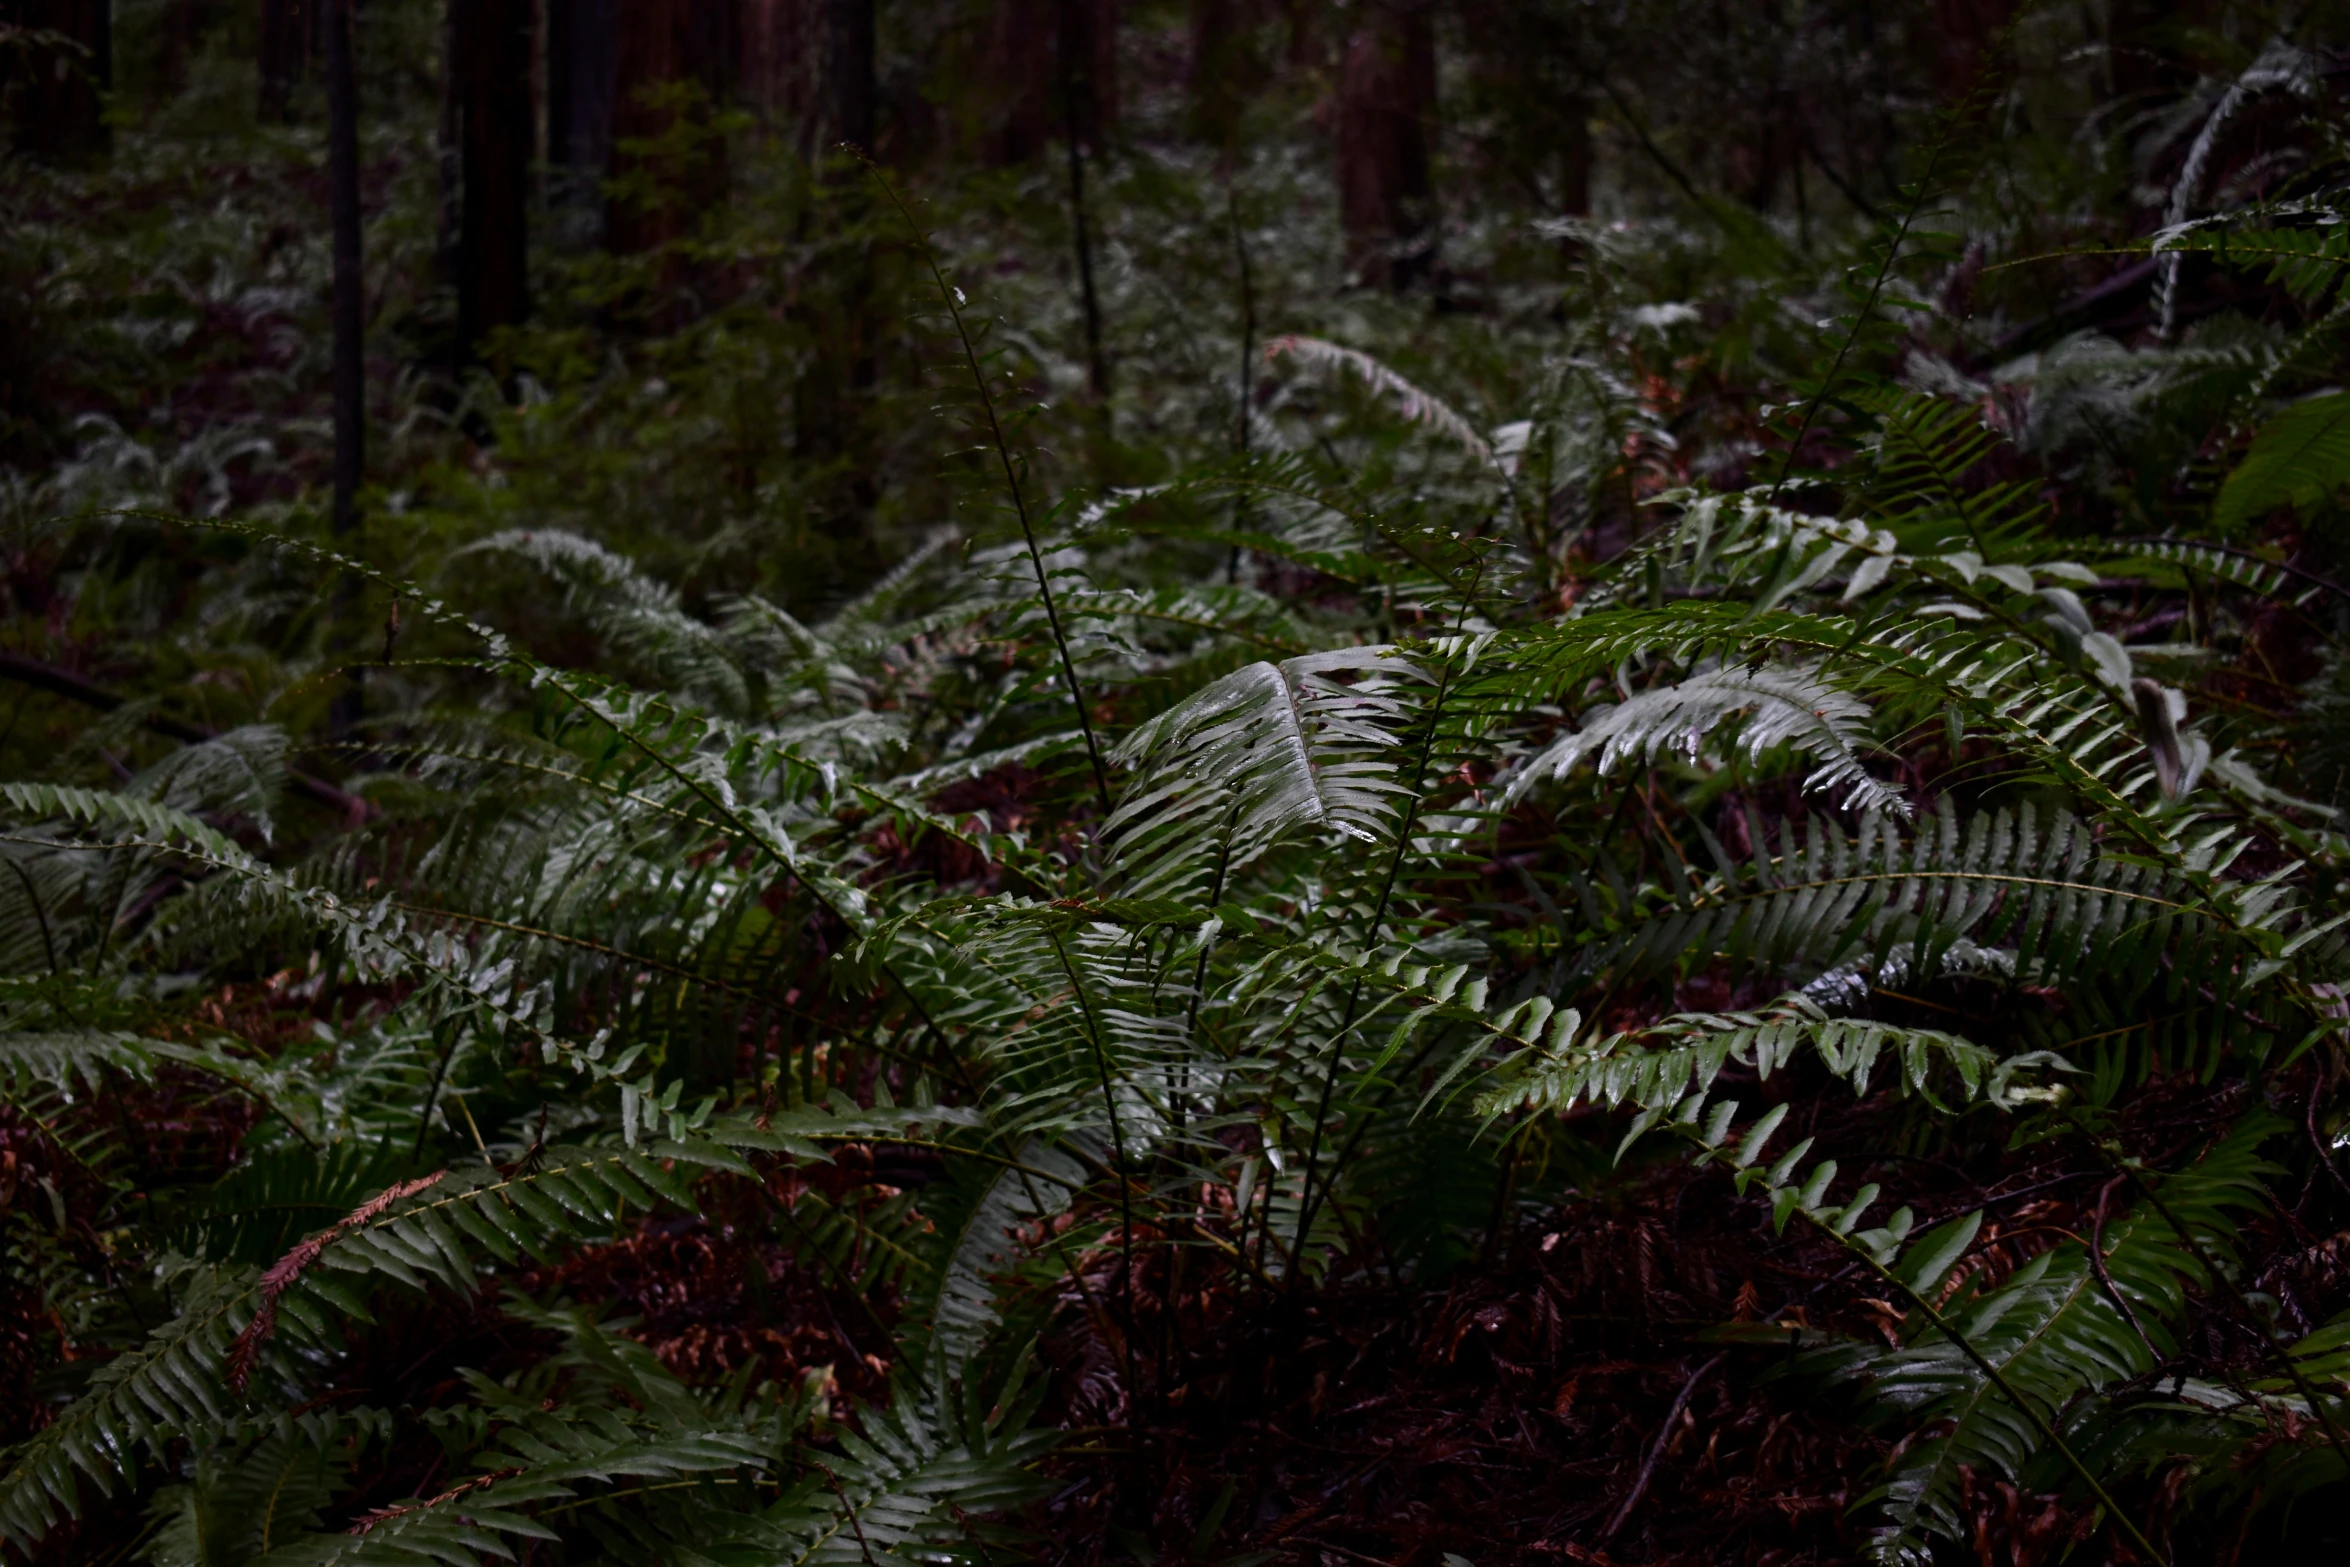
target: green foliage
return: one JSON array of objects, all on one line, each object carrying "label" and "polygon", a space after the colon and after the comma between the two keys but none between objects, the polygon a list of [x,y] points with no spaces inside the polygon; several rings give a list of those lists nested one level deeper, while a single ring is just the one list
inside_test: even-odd
[{"label": "green foliage", "polygon": [[2242,462],[2230,474],[2219,495],[2213,518],[2216,527],[2231,534],[2241,530],[2247,522],[2288,503],[2306,515],[2329,503],[2335,491],[2350,477],[2350,394],[2317,395],[2289,407],[2263,425]]},{"label": "green foliage", "polygon": [[[0,744],[0,1096],[9,1142],[4,1239],[46,1367],[0,1461],[0,1543],[46,1561],[96,1542],[159,1565],[570,1560],[902,1564],[1019,1560],[1057,1421],[1129,1455],[1196,1382],[1164,1369],[1187,1308],[1278,1347],[1325,1286],[1424,1287],[1500,1260],[1571,1176],[1603,1200],[1678,1150],[1738,1224],[1835,1260],[1816,1318],[1720,1326],[1856,1408],[1893,1451],[1861,1505],[1881,1561],[1977,1549],[1980,1481],[2054,1496],[2147,1557],[2162,1496],[2204,1525],[2340,1484],[2325,1428],[2350,1369],[2345,1322],[2235,1325],[2276,1352],[2255,1371],[2193,1331],[2247,1272],[2286,1102],[2325,1161],[2344,987],[2345,618],[2324,523],[2345,473],[2341,393],[2327,389],[2343,229],[2277,202],[2164,233],[2161,246],[2276,286],[2275,320],[2211,309],[2191,331],[2123,343],[2062,302],[1989,338],[1957,297],[2034,249],[2030,160],[1976,160],[1963,114],[1851,185],[1839,219],[1700,191],[1639,116],[1683,68],[1586,6],[1530,29],[1528,72],[1605,94],[1689,200],[1626,196],[1624,221],[1469,213],[1426,300],[1338,294],[1328,187],[1288,146],[1094,152],[1117,391],[1096,396],[1044,244],[1062,244],[1059,184],[1016,170],[900,208],[733,118],[683,116],[611,194],[658,206],[663,162],[739,153],[726,206],[651,254],[543,256],[543,313],[462,372],[419,359],[396,391],[367,530],[323,543],[305,480],[318,437],[249,408],[173,448],[125,402],[7,480],[24,539],[18,618],[57,627]],[[1980,1170],[2061,1142],[2116,1182],[2072,1227],[1992,1236]],[[402,352],[434,336],[416,191],[376,222]],[[701,1297],[740,1287],[731,1325],[828,1320],[823,1359],[709,1334]],[[130,345],[107,287],[153,237],[98,247],[73,330]],[[1844,82],[1825,30],[1773,81]],[[322,270],[306,241],[277,280],[301,322]],[[182,239],[235,282],[246,235]],[[1593,73],[1603,45],[1657,73],[1633,91]],[[193,323],[196,288],[172,283],[139,309]],[[311,144],[270,144],[288,190]],[[2166,1106],[2226,1104],[2224,1134]]]}]

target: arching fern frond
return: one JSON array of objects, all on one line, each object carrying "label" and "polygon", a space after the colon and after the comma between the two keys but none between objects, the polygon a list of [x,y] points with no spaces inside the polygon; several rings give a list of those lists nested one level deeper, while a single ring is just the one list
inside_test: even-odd
[{"label": "arching fern frond", "polygon": [[1911,814],[1900,792],[1871,776],[1860,759],[1870,712],[1866,703],[1822,679],[1820,665],[1704,668],[1684,679],[1593,710],[1580,728],[1535,758],[1510,788],[1512,800],[1543,779],[1564,776],[1583,760],[1594,757],[1602,775],[1627,761],[1650,761],[1670,749],[1694,761],[1710,732],[1737,722],[1739,743],[1751,759],[1784,745],[1820,763],[1804,781],[1805,791],[1831,794],[1843,808]]},{"label": "arching fern frond", "polygon": [[1355,648],[1303,655],[1276,664],[1259,662],[1224,678],[1134,731],[1114,755],[1135,771],[1106,827],[1122,895],[1149,898],[1178,896],[1204,888],[1220,858],[1228,869],[1245,865],[1292,831],[1320,829],[1362,842],[1378,842],[1400,812],[1405,788],[1392,755],[1410,707],[1401,687],[1421,673],[1390,648]]}]

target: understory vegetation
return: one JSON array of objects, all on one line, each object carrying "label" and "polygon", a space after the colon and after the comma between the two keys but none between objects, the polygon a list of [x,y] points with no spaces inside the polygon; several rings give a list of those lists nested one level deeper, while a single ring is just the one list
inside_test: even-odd
[{"label": "understory vegetation", "polygon": [[[36,1564],[786,1563],[2241,1562],[2342,1549],[2350,1487],[2350,642],[2343,40],[2331,8],[2186,7],[2117,45],[2129,7],[2006,10],[1954,67],[1948,6],[1857,8],[1707,32],[1699,7],[1445,6],[1425,38],[1445,107],[1428,220],[1366,240],[1325,150],[1359,8],[1232,8],[1248,90],[1211,141],[1169,58],[1207,35],[1176,6],[1127,8],[1123,121],[1033,160],[975,151],[986,110],[919,75],[985,6],[884,13],[879,161],[809,149],[769,105],[703,102],[634,146],[610,209],[669,213],[634,249],[546,195],[526,317],[461,343],[435,125],[441,6],[380,0],[360,12],[369,464],[355,527],[335,520],[321,130],[253,119],[242,12],[152,61],[173,10],[124,3],[111,151],[0,165],[0,505],[8,528],[0,770],[0,1552]],[[1565,82],[1580,97],[1581,195],[1549,159]]]}]

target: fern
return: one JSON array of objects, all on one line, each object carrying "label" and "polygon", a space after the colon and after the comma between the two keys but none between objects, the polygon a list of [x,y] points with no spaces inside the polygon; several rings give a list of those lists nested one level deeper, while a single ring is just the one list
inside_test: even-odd
[{"label": "fern", "polygon": [[[714,230],[652,271],[602,255],[596,318],[649,308],[609,375],[519,327],[511,382],[463,393],[461,450],[437,404],[377,455],[400,526],[313,544],[304,514],[95,513],[25,546],[26,602],[73,607],[8,666],[32,694],[100,714],[53,748],[36,707],[0,797],[0,1134],[24,1342],[57,1352],[0,1473],[0,1536],[18,1554],[145,1551],[156,1562],[1014,1562],[1055,1426],[1090,1425],[1068,1473],[1120,1482],[1045,1504],[1070,1553],[1160,1555],[1166,1542],[1084,1534],[1143,1495],[1211,1551],[1392,1551],[1241,1518],[1156,1461],[1322,1351],[1324,1328],[1443,1281],[1466,1303],[1549,1266],[1515,1239],[1569,1189],[1640,1229],[1726,1165],[1728,1228],[1817,1315],[1716,1330],[1837,1389],[1896,1453],[1866,1509],[1881,1560],[1990,1549],[1982,1484],[2082,1499],[2142,1559],[2153,1517],[2210,1531],[2338,1480],[2307,1430],[2336,1412],[2345,1330],[2299,1322],[2255,1375],[2190,1328],[2268,1238],[2242,1218],[2282,1185],[2261,1117],[2121,1167],[2157,1200],[2055,1218],[1990,1258],[1945,1174],[2082,1178],[2074,1110],[2178,1130],[2217,1104],[2304,1103],[2310,1167],[2339,1151],[2326,1059],[2349,974],[2329,690],[2289,664],[2303,642],[2340,665],[2334,583],[2268,545],[2192,538],[2218,453],[2269,412],[2213,511],[2226,538],[2289,504],[2314,523],[2333,496],[2319,353],[2338,340],[2341,235],[2318,199],[2215,214],[2159,242],[2269,272],[2281,325],[2217,317],[2151,348],[2027,323],[2035,354],[1992,371],[1955,324],[1994,236],[1962,259],[1921,182],[1857,254],[1849,319],[1813,337],[1828,221],[1548,225],[1574,284],[1519,290],[1507,224],[1463,226],[1438,313],[1323,289],[1239,214],[1279,185],[1241,138],[1223,227],[1187,210],[1182,162],[1124,159],[1116,180],[1169,206],[1106,270],[1140,389],[1076,401],[1054,330],[989,326],[949,276],[1026,279],[947,185],[917,232],[982,446],[907,478],[927,414],[822,477],[710,444],[760,407],[791,405],[812,451],[832,366],[799,364],[821,297],[759,293],[804,250],[873,249],[839,185],[784,179],[812,219],[746,261]],[[138,430],[94,426],[55,496],[164,484]],[[1207,236],[1251,270],[1232,335],[1209,287],[1149,289],[1152,259]],[[670,336],[671,271],[745,290],[723,333]],[[366,797],[365,819],[329,825],[282,801],[297,756]],[[721,405],[678,388],[767,352],[794,378]],[[1684,1392],[1609,1528],[1622,1526],[1702,1405]],[[820,1350],[791,1349],[779,1289],[820,1294]],[[368,1404],[383,1361],[435,1368],[431,1395]],[[573,441],[602,418],[640,424],[623,460]],[[1599,19],[1579,41],[1634,71],[1639,41]],[[1256,287],[1283,269],[1283,335],[1258,340]],[[1562,1513],[1544,1548],[1629,1552]],[[44,636],[112,681],[29,665]],[[1826,1340],[1869,1309],[1893,1342]],[[643,1321],[580,1303],[639,1287]],[[1553,1363],[1583,1356],[1542,1303]],[[2296,1220],[2333,1200],[2316,1169]]]},{"label": "fern", "polygon": [[1821,764],[1805,779],[1804,789],[1833,795],[1845,807],[1908,814],[1907,802],[1869,774],[1859,759],[1869,712],[1865,704],[1820,680],[1818,668],[1704,669],[1672,685],[1646,691],[1588,715],[1581,729],[1532,760],[1512,788],[1517,793],[1544,777],[1563,775],[1586,757],[1595,756],[1602,775],[1628,760],[1652,760],[1667,747],[1679,748],[1692,762],[1710,730],[1744,714],[1738,735],[1751,760],[1782,745],[1816,757]]},{"label": "fern", "polygon": [[2216,501],[2212,520],[2221,531],[2234,534],[2262,515],[2288,504],[2307,515],[2323,505],[2350,475],[2350,394],[2327,394],[2294,404],[2264,425],[2243,460],[2229,476]]}]

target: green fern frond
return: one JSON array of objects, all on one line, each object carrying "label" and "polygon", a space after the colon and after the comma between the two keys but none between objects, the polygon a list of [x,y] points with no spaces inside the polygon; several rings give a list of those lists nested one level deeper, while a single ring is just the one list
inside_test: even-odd
[{"label": "green fern frond", "polygon": [[2288,504],[2306,516],[2328,500],[2343,483],[2350,482],[2350,393],[2328,393],[2293,404],[2264,424],[2242,462],[2230,473],[2215,503],[2212,522],[2224,532],[2234,533],[2273,510]]},{"label": "green fern frond", "polygon": [[1874,778],[1860,761],[1870,710],[1865,703],[1824,680],[1817,664],[1770,667],[1703,667],[1685,679],[1591,710],[1580,728],[1535,758],[1512,785],[1505,804],[1542,779],[1563,776],[1584,759],[1595,757],[1600,774],[1611,773],[1619,763],[1652,761],[1669,748],[1693,761],[1710,732],[1737,721],[1738,741],[1752,761],[1782,745],[1819,761],[1803,788],[1835,796],[1844,808],[1909,815],[1911,809],[1898,791]]},{"label": "green fern frond", "polygon": [[1137,729],[1118,748],[1115,759],[1136,769],[1106,827],[1122,894],[1143,899],[1182,896],[1212,877],[1219,857],[1229,867],[1247,864],[1287,834],[1303,829],[1323,829],[1363,842],[1378,842],[1398,814],[1404,789],[1391,756],[1410,705],[1398,692],[1403,680],[1420,672],[1386,648],[1359,648],[1304,655],[1276,664],[1258,663],[1223,679]]}]

